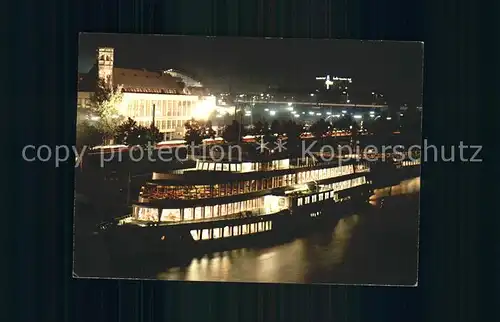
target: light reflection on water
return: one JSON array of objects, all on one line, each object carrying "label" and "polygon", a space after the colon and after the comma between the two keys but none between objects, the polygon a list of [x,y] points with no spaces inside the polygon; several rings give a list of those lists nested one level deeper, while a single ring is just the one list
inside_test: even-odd
[{"label": "light reflection on water", "polygon": [[285,244],[263,249],[242,249],[218,253],[211,256],[207,255],[200,259],[194,258],[186,268],[177,267],[169,269],[165,272],[158,274],[157,278],[168,280],[208,281],[281,282],[308,282],[310,274],[315,274],[315,270],[323,270],[333,266],[342,264],[353,230],[359,222],[359,215],[354,214],[339,221],[330,233],[324,234],[319,233],[305,238],[300,238]]},{"label": "light reflection on water", "polygon": [[[167,280],[208,281],[306,283],[313,282],[352,283],[411,284],[416,275],[417,229],[416,213],[418,212],[418,202],[413,201],[407,210],[399,205],[391,211],[380,208],[384,201],[398,196],[419,193],[420,177],[400,183],[400,185],[376,190],[370,199],[380,212],[373,214],[352,214],[339,220],[328,232],[318,232],[303,238],[299,238],[281,245],[260,249],[240,249],[217,253],[194,259],[185,267],[170,268],[158,274],[155,278]],[[383,267],[388,273],[384,277]],[[390,241],[396,235],[399,239]],[[405,217],[407,222],[401,222]],[[394,229],[396,234],[389,230]]]}]

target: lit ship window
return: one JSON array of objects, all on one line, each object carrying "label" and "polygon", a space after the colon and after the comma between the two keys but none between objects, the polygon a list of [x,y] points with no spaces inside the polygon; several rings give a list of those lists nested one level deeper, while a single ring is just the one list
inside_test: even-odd
[{"label": "lit ship window", "polygon": [[200,239],[200,231],[198,230],[191,230],[190,232],[193,239],[196,241]]},{"label": "lit ship window", "polygon": [[217,239],[222,237],[222,228],[213,228],[213,239]]},{"label": "lit ship window", "polygon": [[184,220],[193,220],[193,209],[191,208],[185,208],[184,211]]}]

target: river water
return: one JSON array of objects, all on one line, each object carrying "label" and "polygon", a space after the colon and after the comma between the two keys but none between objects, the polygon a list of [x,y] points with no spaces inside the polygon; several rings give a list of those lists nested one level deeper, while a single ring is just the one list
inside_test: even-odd
[{"label": "river water", "polygon": [[[186,266],[166,268],[152,262],[128,270],[133,277],[169,280],[198,281],[253,282],[290,283],[323,283],[395,285],[415,285],[417,281],[418,251],[418,219],[420,178],[404,181],[400,185],[377,190],[371,200],[372,208],[364,213],[347,214],[328,229],[272,247],[255,249],[249,248],[217,253],[194,259]],[[109,272],[109,276],[117,276],[116,272]]]}]

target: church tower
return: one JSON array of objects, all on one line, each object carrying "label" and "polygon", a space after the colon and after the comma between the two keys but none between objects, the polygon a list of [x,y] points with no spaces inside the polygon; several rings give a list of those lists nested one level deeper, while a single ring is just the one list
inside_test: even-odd
[{"label": "church tower", "polygon": [[98,75],[99,79],[104,79],[108,85],[112,86],[113,82],[113,77],[114,55],[114,48],[105,47],[101,47],[97,49],[97,59]]}]

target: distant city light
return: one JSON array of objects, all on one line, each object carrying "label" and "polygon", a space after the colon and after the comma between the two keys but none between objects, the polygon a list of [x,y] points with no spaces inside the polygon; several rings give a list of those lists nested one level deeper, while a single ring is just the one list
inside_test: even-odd
[{"label": "distant city light", "polygon": [[269,112],[271,116],[274,116],[276,113],[276,111],[271,111]]},{"label": "distant city light", "polygon": [[288,106],[292,106],[292,102],[288,102]]},{"label": "distant city light", "polygon": [[314,93],[310,93],[311,98],[312,97],[316,95]]},{"label": "distant city light", "polygon": [[269,111],[269,109],[267,108],[263,109],[266,111]]},{"label": "distant city light", "polygon": [[298,114],[294,114],[294,117],[300,117],[300,115]]},{"label": "distant city light", "polygon": [[370,117],[373,118],[376,116],[372,114],[371,113]]},{"label": "distant city light", "polygon": [[371,111],[368,113],[373,114],[375,113],[375,111]]},{"label": "distant city light", "polygon": [[350,103],[350,100],[348,98],[347,103]]},{"label": "distant city light", "polygon": [[346,110],[342,110],[342,113],[345,114],[348,112]]},{"label": "distant city light", "polygon": [[309,115],[314,115],[314,112],[310,111],[312,112],[309,112]]},{"label": "distant city light", "polygon": [[325,113],[328,115],[329,115],[333,114],[330,112]]},{"label": "distant city light", "polygon": [[317,116],[321,116],[323,114],[319,113],[316,113]]},{"label": "distant city light", "polygon": [[354,118],[356,119],[360,119],[363,117],[360,115],[354,115]]},{"label": "distant city light", "polygon": [[287,110],[292,111],[293,111],[293,107],[288,107]]},{"label": "distant city light", "polygon": [[389,120],[393,119],[390,117],[385,118],[388,120]]}]

